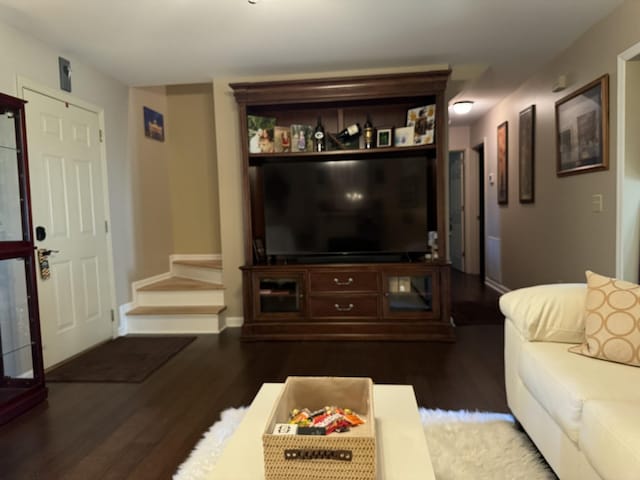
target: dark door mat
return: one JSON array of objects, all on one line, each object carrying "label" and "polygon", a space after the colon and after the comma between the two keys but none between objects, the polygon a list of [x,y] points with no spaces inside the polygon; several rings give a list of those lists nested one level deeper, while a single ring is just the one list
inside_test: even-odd
[{"label": "dark door mat", "polygon": [[65,363],[45,374],[45,381],[50,382],[70,382],[139,383],[143,381],[196,338],[195,336],[133,336],[129,337],[121,337],[98,346]]}]

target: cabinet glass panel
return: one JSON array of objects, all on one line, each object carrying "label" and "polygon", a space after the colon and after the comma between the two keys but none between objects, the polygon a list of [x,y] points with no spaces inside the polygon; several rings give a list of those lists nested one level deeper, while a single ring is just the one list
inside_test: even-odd
[{"label": "cabinet glass panel", "polygon": [[19,170],[18,169],[18,152],[16,148],[16,126],[13,112],[4,112],[0,111],[0,147],[0,241],[19,241],[23,240],[21,195]]},{"label": "cabinet glass panel", "polygon": [[0,362],[1,378],[5,382],[10,378],[33,379],[32,342],[29,315],[28,295],[27,291],[25,261],[21,259],[0,260],[0,338],[2,358]]},{"label": "cabinet glass panel", "polygon": [[403,312],[433,312],[433,287],[431,275],[421,275],[417,276],[388,276],[387,294],[389,311],[398,313]]},{"label": "cabinet glass panel", "polygon": [[301,308],[300,293],[300,283],[299,278],[291,277],[264,277],[259,280],[260,313],[283,313],[300,312]]}]

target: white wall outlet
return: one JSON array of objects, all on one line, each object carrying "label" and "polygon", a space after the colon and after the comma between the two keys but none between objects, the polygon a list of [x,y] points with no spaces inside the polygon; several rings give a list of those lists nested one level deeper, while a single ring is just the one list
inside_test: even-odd
[{"label": "white wall outlet", "polygon": [[494,185],[495,181],[495,174],[493,173],[489,173],[488,177],[489,179],[489,183],[490,185]]}]

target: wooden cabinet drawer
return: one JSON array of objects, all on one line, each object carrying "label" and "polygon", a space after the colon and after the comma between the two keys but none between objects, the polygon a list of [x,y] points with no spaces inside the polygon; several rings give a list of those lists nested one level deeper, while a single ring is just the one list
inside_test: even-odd
[{"label": "wooden cabinet drawer", "polygon": [[371,271],[342,271],[338,270],[333,272],[311,272],[309,276],[310,282],[310,292],[353,292],[357,291],[366,292],[378,292],[378,276],[377,272]]},{"label": "wooden cabinet drawer", "polygon": [[308,299],[311,317],[378,317],[378,295],[324,295],[322,296],[313,296]]}]

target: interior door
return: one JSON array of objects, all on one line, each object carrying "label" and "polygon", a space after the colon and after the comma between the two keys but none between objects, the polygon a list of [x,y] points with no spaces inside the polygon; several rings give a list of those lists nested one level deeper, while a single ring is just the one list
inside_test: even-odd
[{"label": "interior door", "polygon": [[111,288],[109,276],[99,124],[97,113],[25,88],[27,129],[31,168],[31,189],[33,200],[33,218],[35,243],[41,254],[51,252],[44,257],[48,261],[49,275],[38,274],[38,285],[45,369],[112,337]]},{"label": "interior door", "polygon": [[460,151],[453,151],[449,153],[449,218],[450,252],[452,267],[460,271],[464,271],[464,256],[463,229],[464,225],[463,218],[464,213],[463,198],[464,193],[463,182],[463,172],[464,152]]}]

